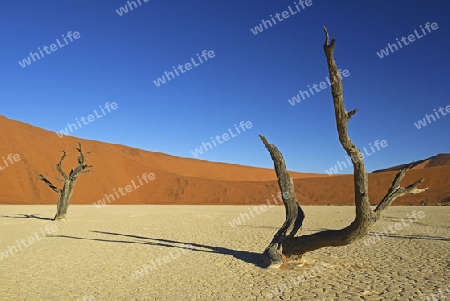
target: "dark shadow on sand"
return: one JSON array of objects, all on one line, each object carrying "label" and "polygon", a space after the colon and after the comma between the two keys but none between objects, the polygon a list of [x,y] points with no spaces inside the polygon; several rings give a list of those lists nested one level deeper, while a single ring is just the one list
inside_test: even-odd
[{"label": "dark shadow on sand", "polygon": [[52,221],[54,220],[53,218],[49,218],[41,217],[35,214],[18,214],[18,216],[11,216],[3,215],[0,217],[11,218],[32,218],[42,220],[48,220]]},{"label": "dark shadow on sand", "polygon": [[443,237],[437,236],[417,235],[403,235],[387,233],[376,232],[372,232],[367,235],[374,236],[376,236],[382,238],[384,237],[389,238],[394,238],[409,239],[428,240],[446,241],[450,241],[450,238]]},{"label": "dark shadow on sand", "polygon": [[122,237],[136,239],[134,240],[117,240],[111,239],[89,238],[85,238],[63,235],[52,235],[47,237],[57,237],[74,239],[85,240],[90,240],[115,243],[132,243],[159,246],[170,248],[178,248],[185,249],[197,252],[203,252],[220,254],[225,255],[230,255],[237,259],[254,265],[262,268],[266,266],[263,264],[261,253],[257,253],[246,251],[242,251],[221,247],[178,241],[166,239],[145,237],[136,235],[124,234],[110,232],[96,231],[91,231],[91,232],[105,235]]}]

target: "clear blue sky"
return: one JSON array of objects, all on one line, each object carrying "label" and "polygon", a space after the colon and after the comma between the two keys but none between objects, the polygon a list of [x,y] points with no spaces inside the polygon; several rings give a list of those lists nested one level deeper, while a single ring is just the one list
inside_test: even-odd
[{"label": "clear blue sky", "polygon": [[[115,11],[128,3],[123,0],[95,1],[89,0],[5,1],[0,12],[2,49],[1,64],[0,115],[56,132],[90,113],[109,102],[117,103],[118,108],[74,131],[70,135],[186,157],[194,158],[191,152],[217,135],[221,136],[241,121],[250,121],[253,127],[198,156],[199,159],[272,168],[274,164],[257,135],[262,133],[283,152],[289,170],[324,173],[338,161],[345,161],[345,153],[338,141],[331,95],[329,87],[292,106],[288,101],[302,90],[324,81],[328,72],[323,50],[324,35],[321,26],[327,26],[331,36],[336,37],[335,58],[339,67],[351,73],[343,80],[347,110],[358,107],[360,112],[350,120],[349,134],[359,148],[368,147],[377,140],[386,140],[389,145],[365,158],[366,166],[369,171],[415,160],[450,151],[449,133],[450,116],[443,116],[418,130],[414,123],[437,110],[450,104],[448,89],[448,72],[450,65],[448,50],[450,1],[350,1],[316,1],[297,12],[294,1],[244,0],[216,1],[206,0],[182,1],[140,0],[141,4],[121,16]],[[214,51],[214,57],[157,87],[153,81],[179,64],[184,65],[203,51]],[[414,33],[415,29],[422,37],[381,59],[376,53],[404,37]],[[24,68],[18,63],[40,48],[56,44],[58,37],[62,45]],[[255,35],[249,30],[283,10],[288,17]],[[438,28],[424,36],[420,28],[428,22],[437,22]],[[69,32],[79,32],[80,36],[67,44],[61,38]],[[351,173],[353,169],[349,168],[340,172]]]}]

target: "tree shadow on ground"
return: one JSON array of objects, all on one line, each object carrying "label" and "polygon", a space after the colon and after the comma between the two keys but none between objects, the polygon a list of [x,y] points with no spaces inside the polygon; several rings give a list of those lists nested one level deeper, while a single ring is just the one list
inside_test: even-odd
[{"label": "tree shadow on ground", "polygon": [[51,218],[41,217],[35,214],[18,214],[18,216],[13,216],[3,215],[0,217],[11,218],[32,218],[42,220],[48,220],[52,221],[55,219]]},{"label": "tree shadow on ground", "polygon": [[266,267],[263,262],[261,253],[235,250],[223,247],[205,245],[201,244],[177,241],[166,239],[145,237],[136,235],[125,234],[99,231],[92,231],[90,232],[106,235],[137,239],[133,241],[127,240],[117,240],[94,238],[85,238],[63,235],[50,235],[47,237],[57,237],[74,239],[99,241],[117,243],[133,243],[151,245],[172,248],[179,248],[197,252],[203,252],[220,254],[225,255],[230,255],[237,259],[254,265],[262,268]]},{"label": "tree shadow on ground", "polygon": [[386,233],[378,232],[372,232],[367,235],[374,236],[376,236],[382,238],[382,237],[391,238],[413,239],[426,240],[449,241],[450,241],[450,238],[442,237],[438,236],[418,235],[403,235]]}]

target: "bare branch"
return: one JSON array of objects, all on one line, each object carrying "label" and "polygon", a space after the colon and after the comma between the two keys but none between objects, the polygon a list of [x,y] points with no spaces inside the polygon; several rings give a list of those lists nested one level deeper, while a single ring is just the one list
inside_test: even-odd
[{"label": "bare branch", "polygon": [[325,26],[323,28],[326,36],[325,40],[324,47],[326,47],[330,46],[332,50],[334,48],[335,40],[335,38],[333,38],[330,45],[329,44],[329,35],[327,30]]},{"label": "bare branch", "polygon": [[59,189],[50,182],[46,177],[41,174],[38,175],[39,179],[46,183],[52,190],[59,194],[61,193],[61,190]]},{"label": "bare branch", "polygon": [[347,118],[349,121],[353,115],[357,113],[356,112],[359,110],[356,108],[355,109],[349,112],[348,111]]},{"label": "bare branch", "polygon": [[348,135],[348,121],[357,111],[356,109],[348,113],[345,108],[344,102],[342,81],[340,77],[339,70],[333,57],[333,53],[335,40],[333,37],[331,44],[328,45],[329,36],[327,30],[324,26],[324,30],[326,37],[325,39],[324,50],[329,70],[330,78],[333,78],[332,93],[335,111],[336,123],[340,142],[349,157],[352,158],[352,163],[354,166],[354,179],[355,201],[357,215],[366,214],[370,209],[370,204],[368,194],[368,178],[361,151],[356,147]]},{"label": "bare branch", "polygon": [[[298,204],[298,203],[292,179],[287,171],[284,159],[281,153],[275,145],[269,143],[264,135],[259,135],[265,146],[269,152],[274,162],[274,168],[276,172],[279,186],[282,194],[282,200],[285,205],[286,209],[286,213],[295,212],[295,218],[291,221],[295,221],[297,215],[297,211],[301,211],[301,215],[304,215],[302,210]],[[301,220],[299,224],[293,224],[286,228],[283,233],[279,233],[284,237],[292,237],[296,235],[301,226]],[[285,221],[290,225],[291,220]],[[292,215],[287,216],[288,219],[292,218]]]},{"label": "bare branch", "polygon": [[405,188],[401,187],[400,184],[406,173],[417,163],[413,162],[398,172],[391,185],[387,193],[379,204],[374,211],[377,219],[379,219],[383,211],[397,198],[407,194],[417,194],[425,191],[428,188],[420,189],[416,187],[421,184],[425,180],[422,178],[416,181]]},{"label": "bare branch", "polygon": [[64,150],[60,150],[63,154],[61,157],[60,161],[59,162],[56,166],[56,167],[58,171],[64,178],[64,179],[68,179],[68,178],[67,174],[63,171],[62,166],[62,164],[64,160],[67,155],[65,151]]},{"label": "bare branch", "polygon": [[417,194],[425,191],[429,188],[426,188],[420,189],[416,187],[424,181],[424,178],[421,178],[404,189],[408,191],[408,193],[415,194]]},{"label": "bare branch", "polygon": [[263,135],[258,135],[269,152],[274,163],[274,167],[277,176],[278,182],[282,195],[282,199],[285,207],[286,217],[285,222],[273,238],[272,241],[263,253],[263,259],[265,263],[271,267],[278,267],[282,264],[289,265],[283,260],[282,255],[283,251],[282,244],[286,239],[294,237],[302,225],[305,215],[298,203],[292,179],[287,171],[284,159],[281,153],[275,145],[269,143]]},{"label": "bare branch", "polygon": [[90,165],[86,164],[86,158],[85,156],[91,152],[86,152],[88,153],[84,154],[83,153],[80,141],[79,143],[78,142],[79,146],[80,147],[76,148],[79,153],[78,160],[78,166],[73,170],[71,170],[70,175],[70,176],[75,179],[82,173],[89,172],[92,170],[86,171],[87,169],[92,167],[92,165]]},{"label": "bare branch", "polygon": [[[86,160],[85,161],[85,156],[82,151],[81,143],[79,141],[79,146],[80,147],[76,148],[79,153],[78,162],[80,165],[84,165]],[[86,155],[90,153],[91,152],[87,152]]]}]

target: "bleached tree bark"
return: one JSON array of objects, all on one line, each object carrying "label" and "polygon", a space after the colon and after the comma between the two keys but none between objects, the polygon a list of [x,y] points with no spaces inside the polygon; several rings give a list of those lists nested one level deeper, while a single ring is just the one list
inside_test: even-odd
[{"label": "bleached tree bark", "polygon": [[276,268],[282,265],[293,268],[288,259],[298,259],[305,253],[325,247],[335,247],[347,245],[356,241],[367,235],[372,227],[380,218],[384,210],[397,198],[409,194],[421,193],[427,189],[416,188],[424,179],[420,179],[405,188],[401,187],[400,183],[406,173],[414,164],[413,162],[397,173],[389,190],[376,208],[372,210],[370,206],[368,191],[368,177],[361,152],[354,144],[348,135],[348,121],[356,113],[357,109],[347,112],[344,105],[343,88],[338,68],[333,57],[335,38],[329,44],[329,36],[327,30],[324,26],[325,38],[324,50],[332,83],[331,88],[335,111],[336,124],[340,143],[350,158],[353,158],[355,207],[356,215],[354,221],[348,226],[339,230],[327,230],[308,235],[295,236],[301,228],[305,216],[296,198],[292,179],[286,170],[286,166],[282,155],[275,145],[269,143],[264,136],[260,135],[262,141],[269,152],[274,163],[274,168],[276,172],[286,211],[286,220],[269,245],[263,253],[263,259],[268,267]]},{"label": "bleached tree bark", "polygon": [[[75,183],[79,176],[83,173],[91,172],[93,170],[89,169],[92,165],[87,165],[86,162],[85,154],[83,154],[80,142],[79,147],[75,149],[79,152],[78,163],[75,169],[71,169],[70,173],[68,175],[64,172],[62,168],[62,164],[64,160],[67,155],[65,151],[61,150],[63,154],[58,164],[56,164],[56,168],[62,177],[55,177],[55,179],[64,183],[62,189],[60,189],[53,185],[46,177],[39,173],[39,179],[46,183],[52,190],[58,193],[59,197],[57,207],[57,211],[54,220],[65,219],[69,205],[69,202],[72,195]],[[86,155],[90,153],[88,152]]]}]

